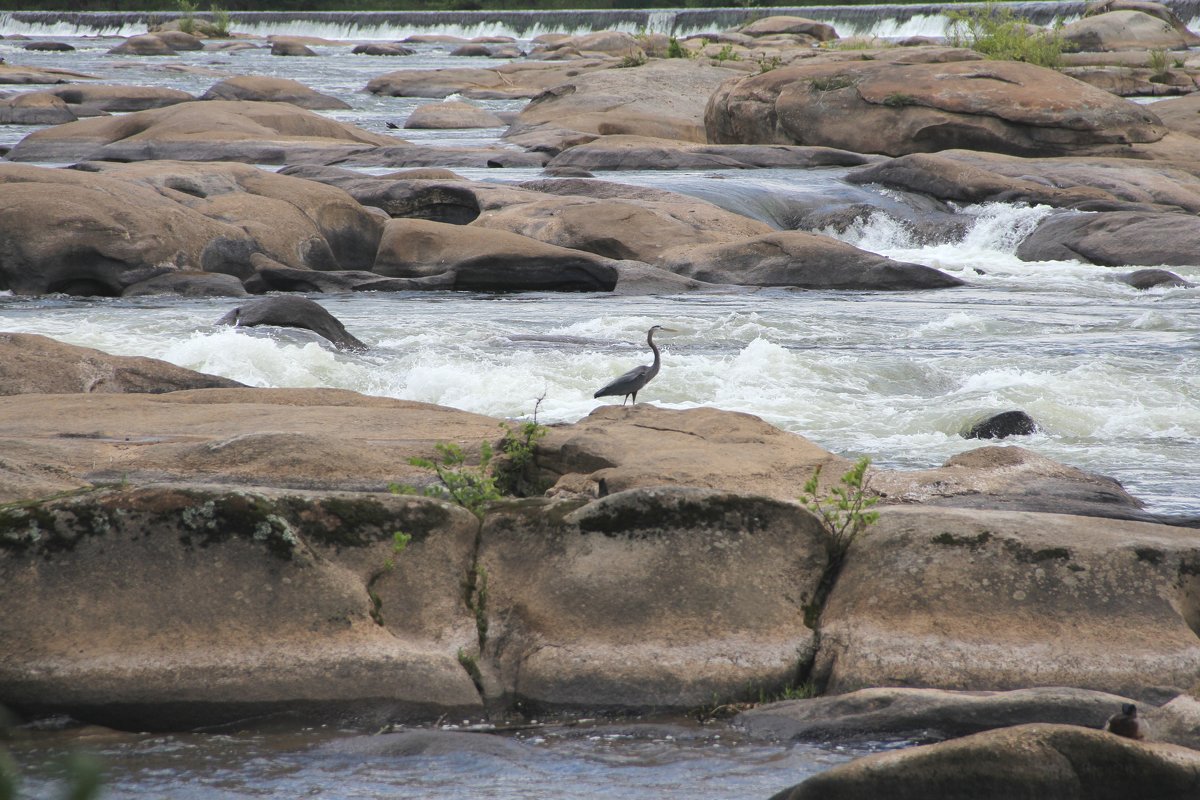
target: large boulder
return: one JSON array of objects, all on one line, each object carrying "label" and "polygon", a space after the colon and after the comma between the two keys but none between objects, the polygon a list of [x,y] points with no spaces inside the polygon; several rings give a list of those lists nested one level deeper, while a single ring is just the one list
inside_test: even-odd
[{"label": "large boulder", "polygon": [[1087,688],[1150,702],[1164,702],[1193,685],[1200,665],[1200,553],[1193,530],[1163,525],[1056,514],[886,506],[877,522],[854,542],[821,617],[821,645],[814,668],[814,679],[834,694],[878,685],[953,689],[1004,690],[1039,685]]},{"label": "large boulder", "polygon": [[712,702],[714,697],[752,696],[781,687],[795,676],[798,664],[810,655],[814,633],[804,626],[804,605],[811,601],[827,559],[818,521],[795,504],[689,488],[661,488],[622,492],[578,508],[578,502],[531,503],[490,513],[480,538],[479,567],[486,580],[486,637],[482,664],[485,687],[538,714],[543,709],[685,709]]},{"label": "large boulder", "polygon": [[846,61],[785,67],[750,77],[728,80],[713,95],[704,114],[708,140],[717,143],[825,145],[865,153],[896,155],[959,148],[1035,156],[1072,155],[1161,140],[1166,131],[1152,111],[1052,71],[1026,63],[1001,61],[909,64],[879,61]]},{"label": "large boulder", "polygon": [[77,117],[64,101],[50,94],[42,92],[35,92],[18,95],[7,99],[0,100],[0,124],[11,125],[55,125],[75,121]]},{"label": "large boulder", "polygon": [[23,66],[0,63],[0,85],[7,84],[59,84],[68,83],[78,80],[93,79],[97,76],[60,68]]},{"label": "large boulder", "polygon": [[904,290],[956,287],[964,285],[962,280],[927,266],[897,261],[865,251],[826,236],[798,231],[781,231],[738,241],[699,246],[668,254],[661,264],[670,271],[707,282],[762,286],[787,286],[814,289]]},{"label": "large boulder", "polygon": [[391,483],[428,483],[429,474],[409,463],[409,458],[434,456],[437,442],[453,442],[476,454],[481,442],[497,440],[499,420],[453,409],[332,389],[216,389],[155,394],[119,394],[17,395],[0,398],[0,442],[5,456],[0,462],[0,502],[45,495],[102,482],[162,483],[199,482],[248,487],[385,492]]},{"label": "large boulder", "polygon": [[1135,796],[1160,800],[1188,800],[1200,792],[1200,754],[1174,745],[1141,743],[1105,732],[1073,726],[1033,724],[982,733],[954,741],[872,755],[834,767],[774,796],[771,800],[863,800],[886,797],[890,800],[925,800],[929,798],[970,798],[974,800],[1014,800],[1018,798],[1052,798],[1059,800],[1126,800]]},{"label": "large boulder", "polygon": [[339,98],[321,93],[294,80],[257,75],[227,78],[210,87],[200,99],[211,100],[281,102],[312,110],[342,110],[352,108],[349,104]]},{"label": "large boulder", "polygon": [[159,108],[196,99],[192,95],[180,90],[164,87],[124,85],[71,83],[67,85],[47,88],[45,92],[56,96],[69,105],[82,107],[76,111],[81,116],[105,112],[124,113]]},{"label": "large boulder", "polygon": [[0,333],[0,395],[90,393],[158,393],[207,388],[231,388],[241,386],[239,382],[186,369],[157,359],[109,355],[98,350],[66,344],[40,335],[16,333]]},{"label": "large boulder", "polygon": [[203,164],[155,162],[148,164],[93,164],[90,171],[54,169],[13,164],[1,166],[0,225],[6,244],[0,270],[0,287],[22,294],[63,293],[116,296],[135,283],[178,269],[222,272],[246,279],[256,272],[251,256],[260,252],[288,266],[327,269],[372,265],[382,221],[337,189],[236,164]]},{"label": "large boulder", "polygon": [[570,147],[555,155],[547,164],[548,169],[573,168],[588,170],[695,170],[710,169],[843,167],[860,166],[872,160],[860,154],[834,148],[770,145],[720,145],[698,144],[658,138],[613,134]]},{"label": "large boulder", "polygon": [[1192,214],[1130,211],[1115,211],[1095,214],[1059,214],[1046,218],[1017,248],[1018,257],[1029,261],[1079,260],[1105,266],[1162,265],[1182,266],[1196,264],[1195,253],[1200,246],[1200,219]]},{"label": "large boulder", "polygon": [[761,18],[737,28],[738,33],[753,37],[773,36],[781,34],[799,34],[811,37],[813,41],[821,42],[835,40],[839,38],[834,28],[830,25],[802,17],[792,16],[770,16]]},{"label": "large boulder", "polygon": [[1180,210],[1200,213],[1200,179],[1185,167],[1120,158],[1070,158],[1036,159],[953,149],[935,154],[911,154],[869,165],[850,173],[846,180],[856,184],[877,184],[959,203],[1021,202],[1096,211],[1148,209],[1155,206],[1165,211]]},{"label": "large boulder", "polygon": [[444,101],[440,103],[423,104],[414,109],[404,123],[406,129],[455,129],[503,127],[505,123],[498,117],[485,109],[464,102]]},{"label": "large boulder", "polygon": [[900,737],[933,740],[960,737],[983,731],[1036,722],[1077,725],[1098,729],[1130,699],[1102,692],[1062,687],[1039,687],[1001,692],[959,691],[897,687],[880,687],[807,699],[781,701],[760,706],[740,713],[734,723],[752,736],[783,740],[878,739]]},{"label": "large boulder", "polygon": [[162,37],[151,33],[136,35],[128,38],[120,44],[111,48],[108,53],[114,55],[149,56],[170,56],[178,54],[176,49]]},{"label": "large boulder", "polygon": [[582,73],[612,67],[612,62],[606,59],[592,59],[568,64],[549,62],[513,62],[493,68],[452,68],[397,71],[378,76],[367,83],[366,91],[384,96],[442,98],[455,94],[471,99],[508,99],[531,98],[546,90]]},{"label": "large boulder", "polygon": [[194,161],[240,161],[252,163],[280,163],[310,156],[330,160],[363,150],[404,143],[400,140],[341,123],[287,103],[212,100],[203,102],[190,102],[118,116],[83,120],[34,132],[17,144],[7,156],[14,161],[62,162],[92,159],[132,161],[155,159],[176,159]]},{"label": "large boulder", "polygon": [[1197,37],[1184,29],[1180,31],[1169,21],[1138,10],[1128,9],[1087,16],[1063,26],[1059,32],[1065,42],[1075,50],[1090,51],[1146,50],[1153,49],[1184,50],[1197,42]]},{"label": "large boulder", "polygon": [[1168,129],[1187,134],[1193,137],[1200,137],[1200,93],[1193,93],[1182,97],[1167,99],[1154,104],[1154,112]]},{"label": "large boulder", "polygon": [[[0,656],[0,703],[29,714],[69,714],[76,719],[135,730],[173,730],[280,713],[316,722],[374,724],[386,721],[481,714],[480,697],[456,653],[475,644],[475,620],[462,602],[461,582],[472,565],[478,524],[469,512],[422,498],[394,496],[308,495],[166,487],[90,492],[59,500],[6,509],[0,516],[0,634],[7,644]],[[397,529],[412,537],[390,571],[385,567]]]},{"label": "large boulder", "polygon": [[695,63],[687,59],[654,60],[639,67],[585,73],[560,84],[535,97],[520,113],[507,135],[514,136],[539,128],[550,127],[603,135],[625,134],[701,143],[706,142],[704,114],[708,99],[722,82],[739,73],[734,70]]},{"label": "large boulder", "polygon": [[611,291],[617,283],[618,270],[610,260],[587,252],[560,247],[512,233],[418,219],[395,219],[385,225],[374,267],[376,273],[391,277],[420,278],[439,288],[482,291]]}]

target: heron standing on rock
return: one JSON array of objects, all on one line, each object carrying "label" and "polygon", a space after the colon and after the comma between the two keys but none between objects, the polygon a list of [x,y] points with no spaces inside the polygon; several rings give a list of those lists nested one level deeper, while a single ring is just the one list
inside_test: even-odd
[{"label": "heron standing on rock", "polygon": [[594,395],[595,399],[606,396],[624,396],[622,406],[632,395],[632,402],[636,405],[636,394],[658,374],[661,365],[660,352],[653,340],[655,331],[673,332],[672,330],[659,325],[654,325],[647,332],[647,342],[654,354],[653,364],[638,366],[617,378],[599,390]]}]

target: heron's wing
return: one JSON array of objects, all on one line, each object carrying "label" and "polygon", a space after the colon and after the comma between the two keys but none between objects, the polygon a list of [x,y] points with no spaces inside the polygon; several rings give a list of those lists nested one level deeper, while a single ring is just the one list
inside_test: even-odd
[{"label": "heron's wing", "polygon": [[597,397],[628,394],[641,388],[647,380],[647,376],[651,368],[643,365],[634,368],[615,379],[595,393],[594,397]]}]

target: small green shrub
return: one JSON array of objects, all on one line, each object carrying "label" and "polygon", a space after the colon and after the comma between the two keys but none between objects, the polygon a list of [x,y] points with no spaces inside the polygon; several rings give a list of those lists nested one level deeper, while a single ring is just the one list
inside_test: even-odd
[{"label": "small green shrub", "polygon": [[212,16],[211,31],[212,35],[219,37],[225,38],[230,36],[231,17],[229,11],[215,3],[210,6]]},{"label": "small green shrub", "polygon": [[406,548],[411,541],[412,536],[401,531],[396,531],[393,535],[393,541],[391,553],[388,558],[384,563],[384,569],[389,572],[395,569],[395,558],[399,556]]},{"label": "small green shrub", "polygon": [[819,77],[810,80],[809,84],[812,91],[825,92],[835,91],[851,87],[856,84],[856,80],[850,75],[845,75],[840,74],[823,77]]},{"label": "small green shrub", "polygon": [[683,58],[687,57],[683,48],[675,36],[671,36],[669,39],[667,51],[667,58]]},{"label": "small green shrub", "polygon": [[643,51],[639,50],[626,55],[616,66],[619,68],[629,68],[638,67],[646,64],[648,60],[646,55]]},{"label": "small green shrub", "polygon": [[740,61],[741,57],[733,50],[733,44],[725,44],[717,54],[713,57],[717,62],[734,61]]},{"label": "small green shrub", "polygon": [[772,56],[769,60],[765,55],[761,55],[758,60],[759,70],[759,74],[768,72],[780,67],[783,62],[779,56]]},{"label": "small green shrub", "polygon": [[840,484],[831,488],[827,493],[817,495],[821,468],[819,464],[804,486],[800,498],[801,503],[818,517],[824,529],[827,549],[832,563],[839,565],[853,542],[865,529],[878,520],[878,512],[868,510],[877,503],[878,498],[868,493],[866,471],[870,463],[870,457],[863,456],[840,479]]},{"label": "small green shrub", "polygon": [[179,21],[179,30],[185,33],[192,34],[196,31],[195,15],[196,7],[196,3],[189,0],[177,0],[177,6],[181,14]]},{"label": "small green shrub", "polygon": [[1162,49],[1154,49],[1149,51],[1149,65],[1153,75],[1157,77],[1165,76],[1168,70],[1168,59],[1166,51]]},{"label": "small green shrub", "polygon": [[896,92],[885,97],[883,101],[883,105],[894,108],[916,105],[918,104],[917,99],[911,95],[903,93]]},{"label": "small green shrub", "polygon": [[990,59],[1019,61],[1050,68],[1059,67],[1066,43],[1058,30],[1033,30],[1025,19],[1017,17],[1012,9],[999,7],[989,4],[981,9],[947,11],[946,39],[951,46],[972,49]]},{"label": "small green shrub", "polygon": [[489,468],[493,453],[491,445],[485,441],[480,447],[480,463],[476,465],[467,465],[465,453],[459,445],[452,443],[439,443],[434,446],[439,456],[432,458],[415,457],[408,460],[411,465],[434,471],[440,482],[420,490],[408,485],[393,484],[388,487],[395,494],[415,494],[447,500],[463,507],[482,519],[484,506],[501,497]]}]

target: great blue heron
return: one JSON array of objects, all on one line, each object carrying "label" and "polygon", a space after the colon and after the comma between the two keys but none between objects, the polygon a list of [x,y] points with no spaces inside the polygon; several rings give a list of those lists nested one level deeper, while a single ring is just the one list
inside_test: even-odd
[{"label": "great blue heron", "polygon": [[644,386],[658,374],[661,362],[659,349],[654,343],[653,338],[655,331],[673,332],[672,330],[659,325],[654,325],[647,331],[647,342],[654,354],[653,364],[636,367],[617,378],[599,390],[594,395],[595,399],[606,396],[623,396],[622,406],[632,395],[632,402],[636,405],[636,395]]}]

